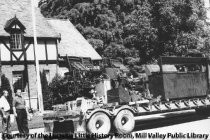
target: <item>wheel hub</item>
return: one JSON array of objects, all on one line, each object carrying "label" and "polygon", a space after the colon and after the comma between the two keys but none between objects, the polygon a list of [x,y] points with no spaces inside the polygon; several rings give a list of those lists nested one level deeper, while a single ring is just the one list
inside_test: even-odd
[{"label": "wheel hub", "polygon": [[98,130],[102,125],[102,122],[98,120],[95,125]]},{"label": "wheel hub", "polygon": [[123,117],[121,121],[122,126],[123,125],[127,123],[127,118]]}]

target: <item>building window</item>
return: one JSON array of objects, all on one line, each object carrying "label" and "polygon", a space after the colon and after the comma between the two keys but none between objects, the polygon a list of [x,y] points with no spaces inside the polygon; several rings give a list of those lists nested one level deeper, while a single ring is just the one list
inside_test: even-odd
[{"label": "building window", "polygon": [[15,14],[15,17],[12,18],[7,21],[6,22],[5,26],[4,27],[5,31],[10,34],[10,48],[13,50],[21,50],[23,47],[23,35],[25,32],[26,27],[25,29],[25,27],[19,20],[16,16]]},{"label": "building window", "polygon": [[18,50],[22,49],[23,43],[23,36],[20,30],[19,31],[15,30],[11,32],[10,39],[10,43],[11,49],[16,50]]},{"label": "building window", "polygon": [[14,91],[17,91],[15,90],[20,89],[24,92],[25,91],[24,80],[24,76],[23,71],[13,71],[13,78],[12,79]]}]

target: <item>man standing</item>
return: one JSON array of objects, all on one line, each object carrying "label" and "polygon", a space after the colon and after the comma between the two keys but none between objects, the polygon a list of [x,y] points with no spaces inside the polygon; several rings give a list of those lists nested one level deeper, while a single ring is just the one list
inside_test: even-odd
[{"label": "man standing", "polygon": [[4,89],[3,94],[0,99],[0,114],[2,118],[2,135],[3,137],[1,138],[5,139],[4,134],[9,134],[11,132],[10,129],[11,126],[10,121],[10,106],[7,100],[8,95],[8,91],[6,89],[5,91]]},{"label": "man standing", "polygon": [[28,109],[27,111],[25,101],[21,95],[21,91],[22,90],[18,89],[17,88],[16,95],[13,100],[13,111],[16,118],[16,120],[18,128],[20,134],[27,134],[29,133],[28,122],[27,117],[28,113]]}]

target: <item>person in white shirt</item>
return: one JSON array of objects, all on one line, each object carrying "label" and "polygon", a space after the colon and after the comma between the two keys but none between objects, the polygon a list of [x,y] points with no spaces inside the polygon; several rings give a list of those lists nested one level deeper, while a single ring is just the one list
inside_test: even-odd
[{"label": "person in white shirt", "polygon": [[0,98],[0,115],[2,118],[2,137],[3,135],[3,134],[7,133],[8,135],[11,131],[10,130],[11,125],[10,122],[10,106],[7,99],[8,95],[8,91],[6,89],[5,91],[4,89],[3,94]]}]

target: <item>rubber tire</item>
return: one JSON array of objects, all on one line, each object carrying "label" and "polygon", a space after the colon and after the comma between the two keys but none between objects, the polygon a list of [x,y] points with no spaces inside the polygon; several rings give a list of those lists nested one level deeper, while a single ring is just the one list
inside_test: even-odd
[{"label": "rubber tire", "polygon": [[[109,134],[109,133],[111,129],[111,123],[110,119],[105,113],[101,112],[98,112],[94,114],[89,120],[87,124],[87,129],[90,133],[105,134]],[[97,128],[97,123],[98,121],[101,125],[100,128]]]},{"label": "rubber tire", "polygon": [[[114,120],[114,126],[118,133],[123,134],[127,134],[133,131],[133,130],[135,126],[135,121],[133,113],[129,110],[125,109],[127,110],[122,110],[119,112]],[[126,123],[124,124],[122,124],[122,119],[125,119]]]}]

